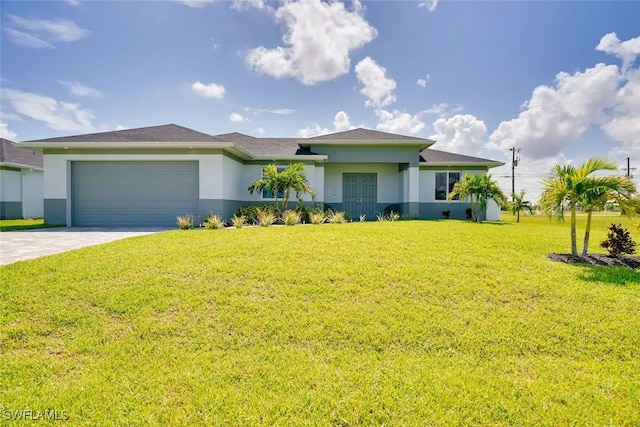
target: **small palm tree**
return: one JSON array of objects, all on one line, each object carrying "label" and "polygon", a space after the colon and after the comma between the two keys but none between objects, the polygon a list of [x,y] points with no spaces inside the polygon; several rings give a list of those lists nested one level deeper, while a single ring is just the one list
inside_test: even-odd
[{"label": "small palm tree", "polygon": [[492,179],[490,174],[475,175],[466,174],[461,181],[455,183],[453,188],[448,197],[449,202],[459,196],[460,200],[469,199],[472,211],[472,219],[476,222],[480,222],[481,214],[487,207],[489,200],[493,200],[499,205],[504,205],[506,202],[506,197],[496,182]]},{"label": "small palm tree", "polygon": [[[550,217],[556,217],[560,220],[564,220],[564,211],[568,207],[571,217],[571,255],[577,255],[576,218],[576,206],[580,203],[586,205],[593,204],[593,209],[599,202],[597,189],[602,187],[596,183],[597,179],[591,176],[595,172],[605,170],[614,171],[618,169],[616,163],[609,159],[600,157],[596,157],[587,160],[577,168],[571,165],[557,165],[552,168],[550,176],[542,181],[543,187],[540,203],[545,213]],[[590,228],[590,221],[588,227]]]},{"label": "small palm tree", "polygon": [[[301,194],[307,193],[314,197],[315,193],[307,181],[305,174],[305,167],[303,163],[297,163],[291,165],[284,170],[279,172],[276,166],[272,164],[265,167],[262,178],[251,183],[248,189],[249,193],[253,195],[254,191],[259,193],[265,191],[274,196],[275,200],[276,209],[282,210],[286,210],[292,191],[294,191],[299,200]],[[278,204],[282,201],[282,207]]]},{"label": "small palm tree", "polygon": [[513,194],[513,201],[509,202],[508,205],[509,210],[518,217],[516,222],[519,222],[520,218],[520,212],[527,209],[531,213],[533,213],[533,205],[528,201],[523,199],[527,191],[521,190],[519,194]]},{"label": "small palm tree", "polygon": [[637,192],[635,183],[625,176],[608,176],[604,177],[592,177],[586,183],[588,188],[580,199],[580,203],[584,208],[587,213],[587,221],[585,231],[582,254],[587,256],[589,243],[592,213],[596,209],[603,208],[608,202],[613,201],[617,202],[621,209],[621,211],[629,216],[634,212],[634,201],[632,196]]}]

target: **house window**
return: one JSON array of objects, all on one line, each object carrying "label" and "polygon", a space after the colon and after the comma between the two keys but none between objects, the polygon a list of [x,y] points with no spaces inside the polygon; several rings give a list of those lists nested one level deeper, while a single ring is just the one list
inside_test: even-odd
[{"label": "house window", "polygon": [[[275,199],[274,195],[266,190],[265,188],[262,193],[262,199],[271,199],[271,200]],[[280,173],[288,168],[285,166],[277,166],[277,172]],[[262,167],[262,176],[264,179],[265,175],[265,171],[266,167]],[[278,198],[282,198],[284,193],[280,192],[278,194]]]},{"label": "house window", "polygon": [[[435,200],[447,200],[449,193],[451,193],[455,184],[460,181],[460,172],[437,172],[435,175]],[[456,196],[453,200],[457,200],[460,198]]]}]

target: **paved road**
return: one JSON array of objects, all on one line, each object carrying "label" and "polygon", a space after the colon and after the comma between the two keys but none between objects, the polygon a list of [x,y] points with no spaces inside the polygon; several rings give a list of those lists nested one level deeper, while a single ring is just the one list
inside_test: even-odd
[{"label": "paved road", "polygon": [[4,232],[0,233],[0,265],[8,264],[23,260],[38,258],[44,256],[63,252],[84,247],[96,245],[130,237],[150,234],[167,230],[167,228],[106,228],[84,227],[63,227],[57,228],[15,231]]}]

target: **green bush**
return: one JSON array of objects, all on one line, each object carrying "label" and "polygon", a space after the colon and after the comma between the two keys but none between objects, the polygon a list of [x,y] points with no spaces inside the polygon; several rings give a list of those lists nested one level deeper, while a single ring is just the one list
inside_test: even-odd
[{"label": "green bush", "polygon": [[267,227],[273,224],[275,221],[277,217],[276,216],[272,211],[268,210],[262,210],[264,211],[259,210],[257,216],[256,221],[257,219],[257,224],[262,227]]},{"label": "green bush", "polygon": [[183,216],[177,216],[176,219],[176,224],[178,225],[179,229],[184,230],[192,229],[193,227],[193,216],[187,214]]},{"label": "green bush", "polygon": [[242,216],[234,215],[231,221],[232,221],[232,225],[236,228],[241,228],[245,225],[247,221],[246,217]]},{"label": "green bush", "polygon": [[330,212],[327,216],[327,221],[330,223],[337,224],[341,224],[347,222],[347,220],[345,212]]},{"label": "green bush", "polygon": [[211,213],[205,219],[204,225],[206,229],[220,229],[225,227],[225,223],[221,216],[220,215]]},{"label": "green bush", "polygon": [[310,222],[313,224],[321,224],[325,222],[326,218],[324,212],[311,212],[310,217]]},{"label": "green bush", "polygon": [[256,224],[258,223],[258,214],[261,212],[270,212],[276,217],[280,215],[280,211],[274,205],[268,204],[264,204],[260,205],[253,205],[240,208],[236,214],[239,218],[241,216],[245,217],[247,223]]}]

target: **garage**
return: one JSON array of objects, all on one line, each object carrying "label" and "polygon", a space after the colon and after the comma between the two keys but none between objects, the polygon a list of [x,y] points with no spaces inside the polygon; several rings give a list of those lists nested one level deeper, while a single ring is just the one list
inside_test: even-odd
[{"label": "garage", "polygon": [[198,211],[198,161],[78,161],[71,163],[71,192],[72,226],[175,226],[176,216],[188,214],[196,215]]}]

